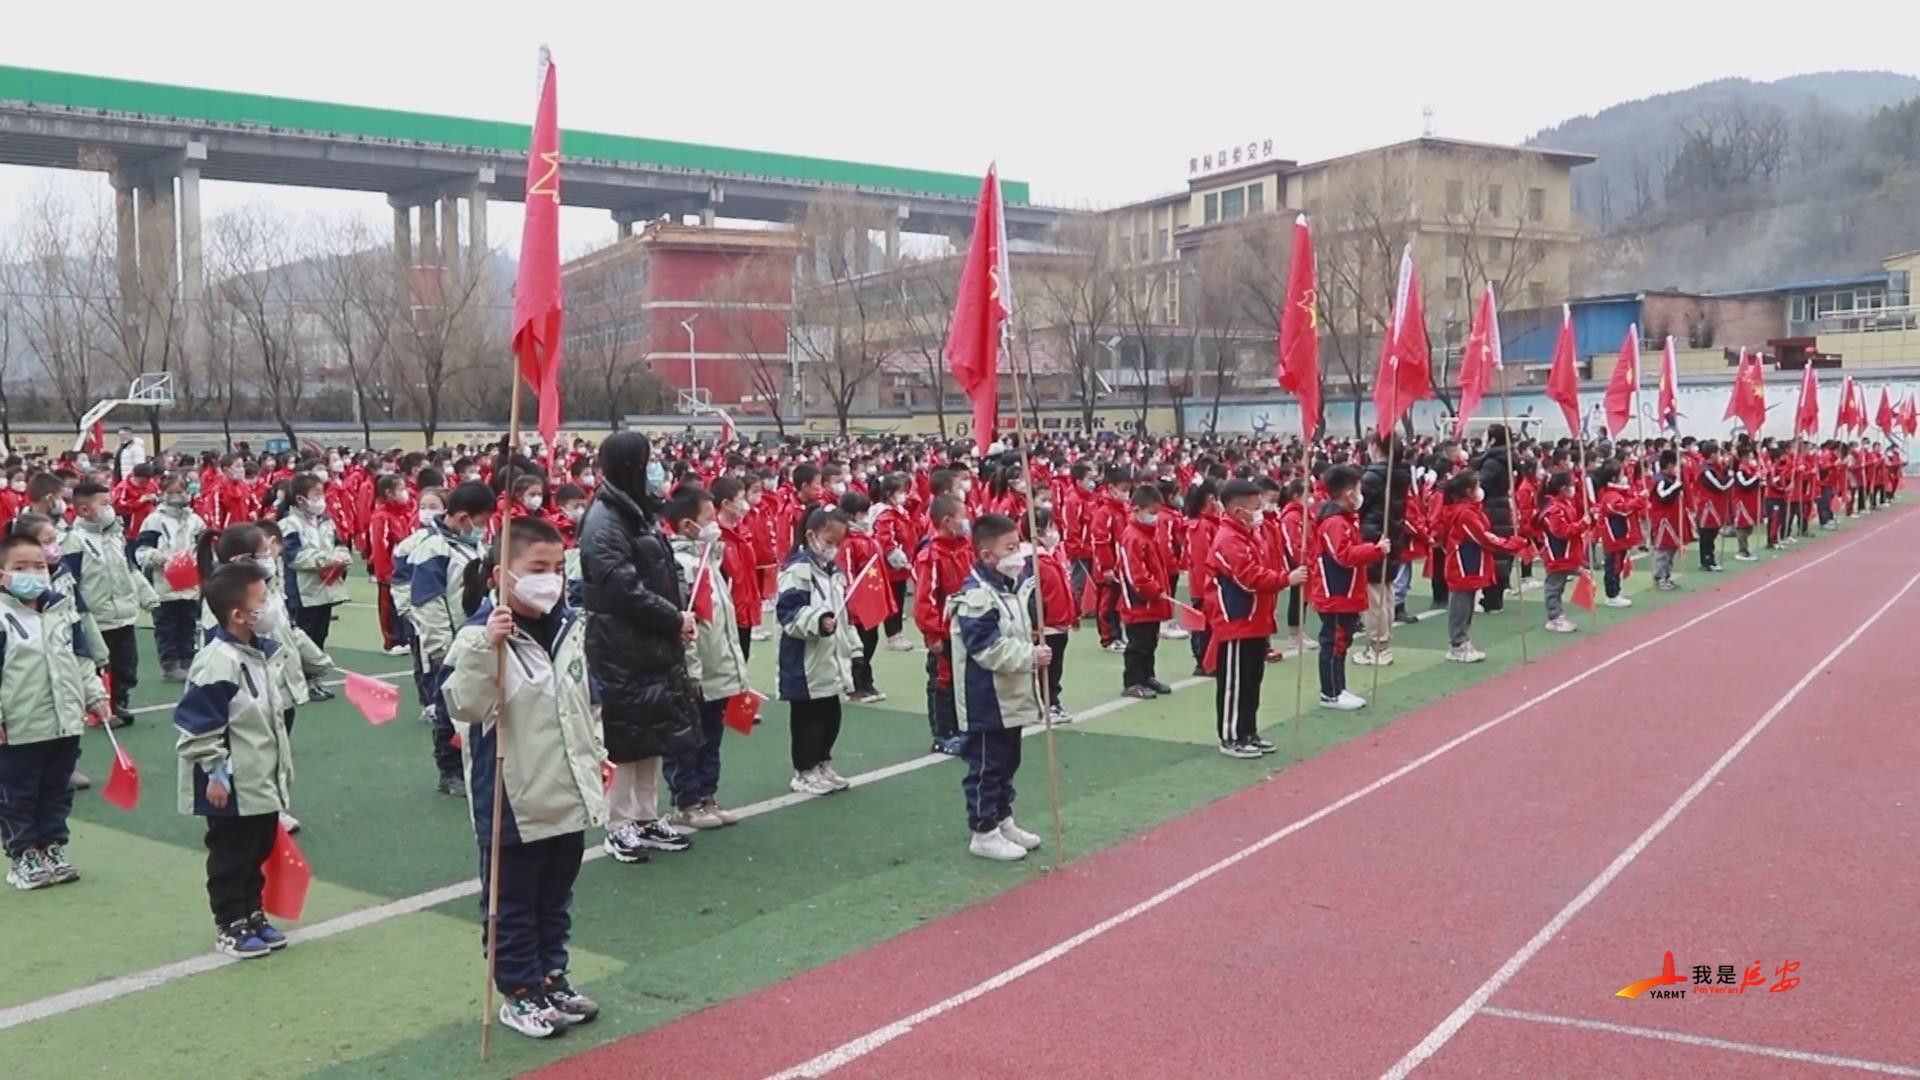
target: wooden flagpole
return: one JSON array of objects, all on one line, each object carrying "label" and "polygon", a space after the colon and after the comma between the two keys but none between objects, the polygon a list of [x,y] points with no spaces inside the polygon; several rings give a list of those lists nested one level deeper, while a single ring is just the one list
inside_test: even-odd
[{"label": "wooden flagpole", "polygon": [[[506,704],[506,673],[508,644],[503,643],[498,652],[496,675],[501,700],[494,716],[494,760],[487,883],[486,956],[480,1058],[484,1062],[490,1053],[493,1015],[493,998],[497,965],[497,932],[504,791]],[[511,400],[509,430],[503,450],[503,475],[501,491],[511,497],[515,449],[520,437],[522,389],[517,363],[511,377],[513,387]],[[506,505],[502,510],[497,540],[495,602],[496,607],[508,604],[507,567],[512,506]]]},{"label": "wooden flagpole", "polygon": [[[1025,500],[1029,542],[1031,547],[1030,572],[1035,600],[1032,629],[1033,643],[1037,646],[1044,645],[1044,605],[1039,594],[1037,517],[1029,455],[1029,433],[1025,425],[1022,387],[1018,359],[1008,345],[1003,324],[1001,347],[1007,353],[1012,381],[1022,483],[1029,489]],[[1036,669],[1037,696],[1040,703],[1045,742],[1050,806],[1054,838],[1055,867],[1063,865],[1067,859],[1060,793],[1060,775],[1056,735],[1048,693],[1046,672]],[[1031,386],[1032,375],[1027,372],[1027,386]]]}]

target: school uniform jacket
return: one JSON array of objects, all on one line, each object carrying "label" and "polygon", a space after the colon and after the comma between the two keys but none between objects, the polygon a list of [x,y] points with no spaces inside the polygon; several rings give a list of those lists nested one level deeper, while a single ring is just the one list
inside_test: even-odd
[{"label": "school uniform jacket", "polygon": [[323,606],[345,602],[348,598],[344,562],[334,570],[322,570],[330,561],[350,559],[350,551],[340,543],[334,522],[327,514],[316,518],[296,507],[282,519],[283,556],[291,573],[286,576],[286,601],[290,611],[298,611],[307,606]]},{"label": "school uniform jacket", "polygon": [[670,545],[688,595],[694,596],[695,576],[708,575],[697,587],[712,598],[711,619],[696,621],[696,633],[693,650],[688,655],[688,674],[699,684],[704,701],[717,701],[732,697],[748,689],[746,659],[741,653],[732,589],[725,575],[726,553],[724,540],[715,542],[704,572],[701,568],[702,543],[677,536],[670,537]]},{"label": "school uniform jacket", "polygon": [[1122,623],[1162,622],[1171,618],[1173,613],[1167,555],[1157,535],[1157,528],[1129,518],[1119,541],[1119,568],[1122,587],[1119,608]]},{"label": "school uniform jacket", "polygon": [[1610,554],[1625,551],[1637,546],[1641,538],[1639,521],[1647,506],[1646,498],[1627,489],[1610,485],[1600,491],[1598,502],[1601,519],[1600,539],[1604,551]]},{"label": "school uniform jacket", "polygon": [[134,562],[149,578],[158,601],[199,600],[199,588],[195,586],[184,589],[174,589],[165,579],[164,566],[175,556],[182,553],[192,554],[205,525],[190,508],[163,506],[147,516],[134,547]]},{"label": "school uniform jacket", "polygon": [[1267,637],[1275,632],[1275,607],[1277,595],[1287,587],[1284,569],[1267,557],[1254,530],[1228,513],[1218,516],[1205,565],[1215,581],[1207,612],[1210,632],[1209,651],[1214,643]]},{"label": "school uniform jacket", "polygon": [[1490,587],[1499,576],[1493,553],[1517,553],[1527,542],[1519,536],[1500,536],[1495,534],[1484,506],[1476,501],[1447,503],[1440,511],[1446,546],[1446,583],[1451,593]]},{"label": "school uniform jacket", "polygon": [[402,544],[412,544],[401,561],[403,568],[396,577],[404,576],[408,599],[405,614],[418,634],[423,659],[430,667],[440,665],[464,619],[460,611],[459,589],[468,563],[480,556],[478,547],[437,520],[431,528],[423,529]]},{"label": "school uniform jacket", "polygon": [[1041,621],[1046,633],[1051,634],[1067,632],[1079,622],[1079,608],[1071,589],[1069,565],[1064,550],[1056,545],[1053,551],[1036,552]]},{"label": "school uniform jacket", "polygon": [[1223,515],[1213,511],[1204,511],[1193,519],[1188,529],[1186,551],[1186,567],[1188,571],[1189,593],[1193,606],[1207,612],[1215,590],[1214,573],[1211,562],[1215,539]]},{"label": "school uniform jacket", "polygon": [[1762,521],[1765,481],[1764,474],[1757,464],[1740,463],[1736,465],[1733,473],[1729,520],[1735,528],[1756,528]]},{"label": "school uniform jacket", "polygon": [[1649,513],[1651,528],[1651,547],[1655,549],[1676,549],[1685,545],[1688,539],[1687,523],[1683,515],[1684,481],[1676,476],[1671,478],[1656,472],[1652,477],[1651,495]]},{"label": "school uniform jacket", "polygon": [[914,537],[913,521],[904,508],[883,504],[873,518],[873,536],[883,553],[883,561],[887,579],[891,583],[907,582],[912,579],[912,556]]},{"label": "school uniform jacket", "polygon": [[1119,542],[1130,516],[1127,502],[1114,494],[1103,490],[1095,496],[1089,514],[1088,526],[1090,553],[1094,572],[1104,581],[1117,580],[1119,567]]},{"label": "school uniform jacket", "polygon": [[140,611],[149,610],[158,603],[158,597],[144,576],[134,571],[126,556],[126,542],[116,522],[105,529],[84,523],[68,530],[62,538],[62,564],[76,587],[76,599],[80,613],[91,617],[98,630],[114,630],[133,625]]},{"label": "school uniform jacket", "polygon": [[1731,512],[1733,481],[1728,477],[1724,466],[1709,462],[1703,462],[1698,473],[1698,492],[1697,505],[1693,507],[1695,520],[1701,528],[1722,528],[1728,523]]},{"label": "school uniform jacket", "polygon": [[1366,611],[1369,601],[1365,568],[1384,559],[1378,545],[1361,540],[1357,512],[1329,499],[1319,507],[1310,549],[1309,600],[1315,611],[1332,614],[1357,614]]},{"label": "school uniform jacket", "polygon": [[[281,811],[289,807],[294,773],[291,741],[284,725],[284,711],[292,705],[278,692],[270,670],[270,659],[282,646],[266,636],[245,644],[223,629],[216,629],[208,642],[196,652],[185,690],[173,713],[177,736],[179,811],[196,816],[250,816]],[[208,780],[218,776],[230,795],[225,808],[214,807],[205,797]]]},{"label": "school uniform jacket", "polygon": [[926,644],[947,640],[948,632],[945,611],[945,601],[962,587],[972,562],[971,546],[968,538],[935,536],[926,543],[915,556],[913,583],[913,619]]},{"label": "school uniform jacket", "polygon": [[92,663],[75,650],[81,619],[75,605],[58,592],[43,593],[37,607],[24,604],[10,594],[0,594],[0,729],[7,745],[21,745],[83,735],[86,713],[104,710],[106,699]]},{"label": "school uniform jacket", "polygon": [[752,628],[760,624],[763,597],[761,593],[761,575],[758,568],[753,539],[747,531],[744,522],[735,527],[721,526],[723,550],[723,572],[728,584],[736,627]]},{"label": "school uniform jacket", "polygon": [[[845,582],[836,565],[823,566],[803,547],[794,552],[779,572],[776,614],[782,631],[777,660],[779,699],[789,701],[817,700],[850,693],[853,688],[851,663],[858,640],[845,611]],[[835,616],[834,631],[823,635],[820,622],[829,616]]]},{"label": "school uniform jacket", "polygon": [[957,660],[954,697],[957,717],[963,730],[982,731],[1013,729],[1040,721],[1042,714],[1037,682],[1037,658],[1029,607],[1034,587],[1030,575],[1017,584],[993,569],[976,563],[960,590],[947,601],[950,654]]},{"label": "school uniform jacket", "polygon": [[1577,571],[1585,563],[1587,523],[1575,499],[1569,496],[1562,495],[1551,497],[1541,517],[1542,549],[1546,571],[1562,573]]},{"label": "school uniform jacket", "polygon": [[441,690],[449,719],[463,728],[462,753],[476,838],[488,841],[493,823],[493,786],[502,711],[506,719],[501,834],[503,844],[519,844],[574,833],[605,823],[607,815],[601,769],[605,758],[586,668],[584,635],[575,610],[561,604],[541,621],[553,644],[544,647],[519,616],[507,643],[504,688],[500,679],[500,653],[488,643],[484,628],[494,604],[484,601],[456,635],[447,657],[447,674]]}]

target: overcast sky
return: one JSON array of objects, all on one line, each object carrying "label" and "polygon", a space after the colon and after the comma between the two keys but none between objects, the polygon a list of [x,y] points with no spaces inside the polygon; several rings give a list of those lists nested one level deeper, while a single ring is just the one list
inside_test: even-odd
[{"label": "overcast sky", "polygon": [[[455,5],[359,0],[290,5],[204,0],[80,0],[67,4],[8,4],[0,63],[483,118],[530,120],[536,45],[550,43],[559,66],[561,126],[969,173],[998,157],[1005,177],[1030,181],[1037,202],[1101,207],[1183,187],[1188,156],[1236,142],[1273,138],[1277,155],[1307,161],[1418,135],[1428,106],[1438,135],[1504,142],[1611,104],[1735,74],[1757,79],[1838,68],[1920,71],[1909,32],[1865,33],[1871,25],[1916,27],[1911,3],[1856,2],[1825,32],[1796,32],[1774,15],[1716,4],[1626,0],[1569,8],[1436,4],[1279,4],[1266,0],[1215,0],[1207,4],[969,0],[961,3],[759,0],[680,5],[470,0]],[[256,200],[313,213],[362,212],[385,229],[386,207],[374,196],[208,184],[207,214]],[[21,197],[48,174],[0,166],[0,230],[10,225]],[[570,253],[613,235],[605,215],[581,211],[567,216],[562,247]],[[494,207],[492,237],[517,248],[520,213],[517,204]],[[104,177],[68,178],[82,192],[105,198]]]}]

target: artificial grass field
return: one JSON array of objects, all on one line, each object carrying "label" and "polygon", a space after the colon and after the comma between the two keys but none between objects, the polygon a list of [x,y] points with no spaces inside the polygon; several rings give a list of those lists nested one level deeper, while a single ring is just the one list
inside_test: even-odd
[{"label": "artificial grass field", "polygon": [[[574,905],[573,982],[603,1006],[599,1021],[540,1043],[498,1028],[489,1064],[475,1062],[483,968],[472,891],[358,924],[260,961],[156,974],[156,986],[26,1021],[19,1006],[210,953],[212,928],[205,900],[200,821],[176,813],[170,706],[178,688],[160,681],[149,631],[141,631],[143,681],[132,697],[140,722],[118,734],[142,767],[142,801],[134,813],[119,812],[98,797],[111,758],[105,734],[88,732],[81,766],[97,784],[77,797],[71,853],[83,880],[30,894],[0,889],[0,1061],[8,1078],[147,1075],[200,1077],[504,1076],[658,1024],[846,954],[1047,872],[1050,848],[1015,866],[969,858],[958,762],[943,759],[825,799],[795,800],[719,833],[698,833],[693,850],[627,867],[602,858],[583,867]],[[344,699],[300,708],[294,806],[315,881],[300,929],[449,886],[476,885],[476,845],[464,802],[435,794],[428,729],[417,721],[406,659],[381,655],[370,584],[355,578],[356,604],[341,609],[329,649],[345,669],[393,676],[405,687],[400,717],[371,727]],[[1211,684],[1186,686],[1169,698],[1118,705],[1120,656],[1100,651],[1090,623],[1073,637],[1066,676],[1066,706],[1103,713],[1058,733],[1068,850],[1077,857],[1111,845],[1288,767],[1296,659],[1267,668],[1262,729],[1283,751],[1260,761],[1229,760],[1215,752]],[[1490,656],[1483,665],[1446,664],[1444,618],[1399,628],[1372,707],[1354,715],[1319,711],[1310,669],[1298,741],[1308,756],[1521,663],[1520,626],[1536,656],[1692,592],[1719,586],[1768,561],[1737,563],[1724,551],[1726,574],[1702,574],[1691,552],[1679,560],[1680,593],[1654,594],[1645,562],[1626,583],[1636,607],[1571,613],[1582,635],[1545,634],[1540,593],[1512,594],[1505,614],[1476,616],[1473,638]],[[927,751],[924,654],[881,651],[874,660],[887,703],[847,707],[835,765],[848,777],[921,759]],[[720,802],[736,809],[787,793],[786,706],[770,701],[753,736],[726,735]],[[1026,827],[1049,835],[1043,742],[1029,742],[1019,783]],[[1177,685],[1194,667],[1186,641],[1160,643],[1159,677]],[[750,666],[756,686],[773,688],[773,643],[756,643]],[[1373,669],[1351,666],[1350,685],[1368,695]],[[1425,582],[1416,581],[1409,607],[1426,608]],[[1825,547],[1822,535],[1792,551]]]}]

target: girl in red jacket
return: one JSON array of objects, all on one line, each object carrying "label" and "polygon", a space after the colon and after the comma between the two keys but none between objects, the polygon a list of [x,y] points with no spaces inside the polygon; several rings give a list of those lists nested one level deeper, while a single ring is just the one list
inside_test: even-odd
[{"label": "girl in red jacket", "polygon": [[1470,642],[1470,629],[1478,592],[1495,584],[1497,573],[1493,552],[1518,554],[1527,542],[1520,536],[1503,537],[1494,533],[1482,502],[1483,494],[1476,471],[1462,471],[1449,478],[1444,488],[1446,502],[1441,511],[1441,529],[1447,548],[1446,575],[1449,592],[1448,613],[1449,650],[1445,657],[1453,662],[1478,663],[1487,657]]},{"label": "girl in red jacket", "polygon": [[[1204,480],[1189,491],[1185,510],[1188,521],[1186,541],[1186,562],[1192,606],[1205,613],[1215,588],[1214,575],[1209,562],[1219,521],[1219,509],[1216,486],[1212,480]],[[1210,635],[1208,628],[1191,633],[1190,644],[1195,661],[1195,676],[1204,676],[1209,673],[1204,662]]]},{"label": "girl in red jacket", "polygon": [[1158,538],[1157,529],[1163,502],[1159,489],[1150,483],[1139,483],[1129,498],[1130,512],[1116,546],[1119,582],[1119,617],[1124,629],[1123,696],[1150,700],[1173,689],[1156,677],[1155,660],[1161,624],[1173,615],[1168,557]]},{"label": "girl in red jacket", "polygon": [[1036,548],[1038,580],[1039,609],[1046,643],[1053,653],[1046,676],[1046,698],[1052,721],[1057,724],[1070,722],[1072,718],[1062,704],[1062,684],[1069,633],[1079,620],[1078,604],[1070,586],[1070,566],[1055,516],[1050,507],[1036,509],[1035,522],[1040,538]]},{"label": "girl in red jacket", "polygon": [[893,597],[894,613],[888,617],[884,627],[887,637],[886,648],[892,651],[912,651],[914,646],[904,633],[904,617],[907,586],[912,576],[912,556],[917,538],[914,522],[907,509],[908,481],[902,474],[888,474],[879,479],[874,488],[874,499],[877,509],[873,524],[873,537],[880,547],[887,580]]},{"label": "girl in red jacket", "polygon": [[1599,517],[1599,535],[1605,557],[1604,583],[1607,607],[1631,607],[1631,599],[1620,594],[1621,580],[1625,573],[1627,553],[1640,542],[1639,520],[1647,507],[1647,497],[1635,491],[1616,463],[1609,462],[1601,464],[1594,472],[1594,481],[1599,490],[1597,510]]},{"label": "girl in red jacket", "polygon": [[1368,701],[1346,689],[1346,654],[1369,601],[1365,568],[1388,557],[1391,541],[1362,542],[1357,518],[1360,501],[1359,471],[1350,465],[1328,467],[1321,479],[1328,497],[1319,507],[1309,541],[1309,600],[1321,618],[1319,647],[1320,703],[1325,708],[1348,712],[1366,707]]},{"label": "girl in red jacket", "polygon": [[1565,615],[1563,604],[1564,589],[1568,580],[1582,569],[1586,558],[1587,519],[1580,510],[1571,473],[1555,472],[1541,489],[1545,504],[1537,519],[1546,572],[1545,586],[1546,630],[1568,634],[1578,628]]},{"label": "girl in red jacket", "polygon": [[[838,507],[850,520],[850,526],[839,550],[839,558],[849,596],[860,584],[856,574],[884,574],[884,560],[881,548],[873,533],[872,505],[868,497],[856,491],[847,490],[839,498]],[[879,626],[860,626],[858,620],[852,620],[862,648],[852,660],[853,688],[845,700],[854,704],[877,703],[886,700],[886,694],[878,689],[874,683],[872,660],[879,644]]]},{"label": "girl in red jacket", "polygon": [[405,639],[404,624],[396,611],[391,590],[395,568],[394,549],[403,540],[413,533],[417,525],[417,515],[403,479],[397,475],[390,474],[380,477],[375,484],[375,500],[371,508],[368,535],[369,560],[373,577],[377,583],[379,621],[385,650],[388,655],[407,655],[410,651]]}]

